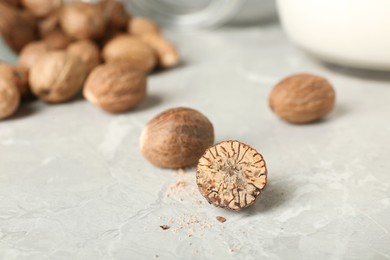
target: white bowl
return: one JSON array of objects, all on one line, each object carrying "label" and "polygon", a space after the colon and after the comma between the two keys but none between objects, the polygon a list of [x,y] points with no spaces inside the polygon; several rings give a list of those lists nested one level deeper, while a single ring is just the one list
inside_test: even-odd
[{"label": "white bowl", "polygon": [[293,42],[307,51],[327,62],[359,68],[369,69],[390,70],[390,0],[277,0],[279,14],[283,27]]}]

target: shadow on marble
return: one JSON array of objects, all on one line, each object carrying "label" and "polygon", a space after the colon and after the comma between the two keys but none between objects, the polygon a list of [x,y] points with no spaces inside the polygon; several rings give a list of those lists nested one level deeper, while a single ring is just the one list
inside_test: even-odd
[{"label": "shadow on marble", "polygon": [[319,64],[325,68],[333,72],[344,75],[360,79],[381,82],[390,82],[390,75],[389,71],[370,70],[353,68],[336,65],[319,61],[318,62]]},{"label": "shadow on marble", "polygon": [[16,113],[11,117],[4,120],[5,121],[9,121],[22,119],[33,115],[37,113],[40,109],[37,107],[35,103],[40,101],[34,100],[22,104]]},{"label": "shadow on marble", "polygon": [[135,112],[140,111],[146,110],[151,108],[157,106],[162,103],[162,99],[160,96],[153,94],[148,94],[145,98],[145,100],[138,106],[134,109]]},{"label": "shadow on marble", "polygon": [[188,66],[188,60],[184,60],[184,57],[181,57],[180,63],[174,67],[167,69],[157,68],[150,74],[153,75],[157,75],[167,73],[169,70],[169,72],[177,70]]},{"label": "shadow on marble", "polygon": [[256,202],[254,206],[243,210],[242,213],[248,216],[256,214],[261,214],[279,207],[288,202],[289,198],[294,197],[292,196],[293,190],[284,182],[270,182],[269,183]]}]

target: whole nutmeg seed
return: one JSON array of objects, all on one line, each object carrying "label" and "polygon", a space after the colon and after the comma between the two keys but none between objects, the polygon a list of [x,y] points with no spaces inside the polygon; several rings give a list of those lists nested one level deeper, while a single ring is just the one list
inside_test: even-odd
[{"label": "whole nutmeg seed", "polygon": [[8,45],[15,51],[19,52],[24,46],[33,41],[36,40],[36,26],[35,19],[28,12],[17,9],[4,3],[0,2],[0,34]]},{"label": "whole nutmeg seed", "polygon": [[20,100],[21,98],[20,93],[17,87],[10,81],[4,78],[0,78],[0,120],[6,118],[10,116],[16,112],[20,104]]},{"label": "whole nutmeg seed", "polygon": [[62,0],[21,0],[24,7],[37,17],[43,17],[47,15],[53,11],[59,8],[62,4]]},{"label": "whole nutmeg seed", "polygon": [[167,110],[161,113],[147,123],[141,135],[140,144],[141,152],[145,158],[155,166],[167,168],[180,168],[194,165],[199,159],[207,148],[214,144],[214,131],[213,126],[206,116],[198,111],[190,108],[179,107]]},{"label": "whole nutmeg seed", "polygon": [[55,31],[57,31],[61,30],[60,28],[59,21],[59,17],[60,11],[58,10],[51,12],[48,16],[42,19],[38,22],[38,27],[39,35],[44,38],[46,36]]},{"label": "whole nutmeg seed", "polygon": [[19,0],[0,0],[0,2],[7,3],[5,4],[11,5],[15,7],[20,8],[21,6],[21,1]]},{"label": "whole nutmeg seed", "polygon": [[4,63],[0,63],[0,78],[6,79],[8,81],[12,82],[19,90],[22,97],[23,97],[27,96],[30,92],[30,91],[28,83],[28,75],[27,70],[24,69],[19,67]]},{"label": "whole nutmeg seed", "polygon": [[79,39],[96,39],[101,37],[104,33],[106,25],[104,16],[101,8],[97,5],[79,2],[74,2],[68,4],[63,7],[60,13],[60,24],[65,33],[74,38]]},{"label": "whole nutmeg seed", "polygon": [[109,27],[119,29],[126,29],[126,27],[131,16],[127,13],[123,3],[117,0],[104,0],[99,3],[103,11],[104,16]]},{"label": "whole nutmeg seed", "polygon": [[104,60],[108,62],[119,61],[124,61],[132,65],[133,68],[148,72],[152,70],[156,64],[156,57],[154,52],[151,47],[150,47],[139,39],[135,37],[124,35],[119,35],[110,41],[105,45],[102,53]]},{"label": "whole nutmeg seed", "polygon": [[197,167],[197,176],[196,174],[197,183],[200,193],[206,198],[209,203],[219,207],[231,209],[237,211],[253,205],[265,187],[267,182],[267,170],[265,162],[261,154],[251,147],[238,141],[224,141],[208,149],[199,160]]},{"label": "whole nutmeg seed", "polygon": [[23,68],[27,70],[34,66],[41,57],[50,50],[48,46],[45,42],[41,41],[36,41],[38,42],[32,42],[26,45],[22,50],[18,58],[18,65]]},{"label": "whole nutmeg seed", "polygon": [[155,52],[157,54],[158,60],[160,67],[165,68],[169,68],[177,66],[179,64],[180,60],[179,54],[175,46],[161,35],[155,34],[144,34],[140,36],[140,39],[150,46]]},{"label": "whole nutmeg seed", "polygon": [[87,100],[105,110],[112,113],[126,112],[138,105],[144,98],[146,94],[146,78],[143,72],[130,69],[124,64],[118,63],[111,63],[100,65],[91,72],[86,81],[83,91],[84,96]]},{"label": "whole nutmeg seed", "polygon": [[277,84],[272,91],[269,98],[269,104],[272,110],[281,118],[291,123],[298,123],[298,124],[314,122],[324,117],[332,111],[335,103],[335,92],[328,80],[322,77],[310,74],[297,74],[286,78]]},{"label": "whole nutmeg seed", "polygon": [[43,40],[45,42],[49,49],[54,50],[61,50],[66,49],[68,45],[74,41],[74,40],[65,34],[61,31],[53,31],[45,36]]},{"label": "whole nutmeg seed", "polygon": [[79,58],[69,54],[64,51],[52,51],[43,55],[33,67],[31,68],[29,76],[29,81],[33,94],[42,100],[53,103],[57,103],[67,101],[76,95],[81,90],[86,74],[86,68],[84,63]]},{"label": "whole nutmeg seed", "polygon": [[67,49],[67,52],[72,55],[74,55],[80,58],[82,62],[84,62],[86,66],[87,70],[88,73],[92,71],[94,68],[100,64],[100,52],[98,46],[93,42],[89,40],[80,40],[69,45]]},{"label": "whole nutmeg seed", "polygon": [[133,17],[132,19],[128,21],[128,27],[127,27],[129,34],[137,36],[145,34],[160,34],[160,29],[155,22],[145,17]]}]

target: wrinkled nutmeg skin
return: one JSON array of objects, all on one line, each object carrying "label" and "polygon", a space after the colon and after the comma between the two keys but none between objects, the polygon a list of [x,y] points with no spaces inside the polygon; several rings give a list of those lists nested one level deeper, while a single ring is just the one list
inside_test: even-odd
[{"label": "wrinkled nutmeg skin", "polygon": [[31,12],[34,16],[39,17],[43,17],[49,14],[53,11],[59,8],[62,4],[62,0],[21,0],[22,3],[25,8]]},{"label": "wrinkled nutmeg skin", "polygon": [[74,55],[80,58],[82,62],[84,62],[86,66],[87,70],[88,73],[92,71],[94,68],[100,64],[100,52],[98,46],[93,42],[89,40],[80,40],[69,45],[67,49],[67,52],[72,55]]},{"label": "wrinkled nutmeg skin", "polygon": [[132,19],[128,21],[127,29],[129,34],[138,36],[146,34],[155,34],[159,35],[160,33],[160,29],[157,24],[153,21],[145,17],[133,17]]},{"label": "wrinkled nutmeg skin", "polygon": [[301,124],[313,122],[317,121],[330,113],[333,109],[335,102],[335,92],[328,80],[322,77],[310,74],[297,74],[286,78],[277,84],[272,91],[269,98],[269,104],[272,110],[281,118],[291,123]]},{"label": "wrinkled nutmeg skin", "polygon": [[140,150],[144,157],[155,166],[166,168],[180,168],[194,165],[199,159],[208,147],[214,144],[214,131],[213,126],[209,120],[201,113],[193,109],[180,107],[167,110],[158,115],[149,122],[142,131],[140,142]]},{"label": "wrinkled nutmeg skin", "polygon": [[127,66],[120,63],[111,63],[109,64],[104,64],[97,67],[91,72],[87,79],[83,90],[83,94],[86,99],[92,103],[105,110],[112,113],[119,113],[128,111],[137,106],[145,97],[147,84],[145,74],[140,71],[129,69]]},{"label": "wrinkled nutmeg skin", "polygon": [[156,63],[156,57],[153,49],[139,39],[138,38],[126,35],[119,35],[107,43],[104,47],[102,54],[105,61],[107,62],[124,61],[128,63],[135,69],[141,70],[145,72],[149,72],[155,67]]},{"label": "wrinkled nutmeg skin", "polygon": [[28,75],[27,70],[24,69],[17,66],[9,65],[11,64],[0,63],[0,78],[6,79],[7,80],[13,83],[19,90],[22,97],[23,97],[27,96],[30,92],[30,90],[28,84]]},{"label": "wrinkled nutmeg skin", "polygon": [[104,0],[100,2],[99,3],[99,4],[103,12],[106,22],[109,27],[118,29],[122,30],[126,29],[126,27],[131,16],[127,13],[123,3],[117,0]]},{"label": "wrinkled nutmeg skin", "polygon": [[45,42],[49,49],[54,50],[62,50],[67,48],[69,44],[71,44],[74,40],[62,32],[60,31],[53,31],[45,36],[43,40]]},{"label": "wrinkled nutmeg skin", "polygon": [[23,68],[27,70],[28,70],[35,65],[40,58],[42,56],[50,50],[48,46],[45,42],[41,41],[35,41],[37,42],[32,42],[26,45],[22,50],[18,58],[18,65]]},{"label": "wrinkled nutmeg skin", "polygon": [[29,75],[29,81],[33,94],[43,101],[54,103],[58,103],[68,101],[80,91],[86,75],[86,68],[83,62],[79,58],[69,54],[64,51],[53,51],[47,53],[41,57],[35,65],[31,69]]},{"label": "wrinkled nutmeg skin", "polygon": [[60,13],[60,24],[65,33],[74,38],[79,39],[97,39],[103,36],[106,26],[105,18],[101,9],[98,5],[91,4],[79,2],[74,2],[63,6]]},{"label": "wrinkled nutmeg skin", "polygon": [[30,13],[17,9],[4,3],[0,2],[0,34],[8,45],[15,51],[18,52],[26,45],[30,42],[34,41],[37,37],[36,32],[36,24],[34,19]]},{"label": "wrinkled nutmeg skin", "polygon": [[16,112],[20,104],[20,100],[21,98],[20,93],[16,85],[12,82],[4,78],[0,78],[0,120],[4,119],[10,116]]}]

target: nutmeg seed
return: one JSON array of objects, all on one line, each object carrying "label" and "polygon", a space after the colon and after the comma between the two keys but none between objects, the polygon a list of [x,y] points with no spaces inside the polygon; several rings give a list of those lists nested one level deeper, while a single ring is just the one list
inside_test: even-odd
[{"label": "nutmeg seed", "polygon": [[324,117],[332,111],[335,103],[335,92],[328,80],[322,77],[310,74],[297,74],[286,78],[278,83],[273,89],[269,98],[269,104],[272,110],[281,118],[291,123],[308,123],[316,121]]},{"label": "nutmeg seed", "polygon": [[5,41],[13,50],[18,52],[26,45],[30,42],[36,40],[36,26],[34,17],[32,15],[25,11],[17,9],[4,3],[0,2],[0,33]]},{"label": "nutmeg seed", "polygon": [[49,51],[49,46],[48,48],[47,44],[42,41],[35,41],[37,42],[32,42],[26,45],[22,50],[18,58],[18,65],[23,68],[27,70],[29,70],[33,65],[37,63],[37,62],[41,57],[42,56]]},{"label": "nutmeg seed", "polygon": [[140,36],[140,39],[150,46],[155,52],[157,54],[158,60],[159,65],[163,68],[169,68],[177,66],[179,64],[180,60],[179,54],[175,46],[161,35],[155,34],[144,34]]},{"label": "nutmeg seed", "polygon": [[67,52],[72,55],[74,55],[80,58],[82,62],[84,62],[86,66],[87,70],[88,73],[92,71],[94,68],[100,64],[100,52],[98,46],[93,42],[89,40],[80,40],[69,45],[67,49]]},{"label": "nutmeg seed", "polygon": [[15,66],[8,64],[4,63],[0,63],[0,78],[3,78],[11,82],[19,89],[22,98],[23,97],[24,97],[30,93],[30,90],[28,84],[28,74],[26,70],[17,66]]},{"label": "nutmeg seed", "polygon": [[62,50],[66,48],[67,48],[68,45],[74,41],[74,40],[65,34],[61,31],[57,30],[59,31],[54,31],[46,35],[43,40],[45,42],[49,49],[54,50]]},{"label": "nutmeg seed", "polygon": [[18,89],[13,82],[10,81],[5,78],[0,78],[0,120],[8,117],[15,113],[19,106],[21,97]]},{"label": "nutmeg seed", "polygon": [[103,36],[105,29],[106,25],[102,10],[97,5],[79,2],[74,2],[63,6],[60,13],[60,23],[62,28],[66,34],[77,39],[97,39]]},{"label": "nutmeg seed", "polygon": [[91,72],[86,81],[83,91],[84,96],[87,100],[105,110],[112,113],[117,113],[129,111],[140,103],[146,95],[146,78],[143,72],[130,69],[124,64],[120,63],[111,63],[100,65]]},{"label": "nutmeg seed", "polygon": [[64,51],[52,51],[43,55],[33,67],[31,68],[29,76],[29,82],[33,93],[39,98],[47,102],[56,103],[67,101],[77,94],[81,90],[86,74],[86,65],[77,57],[69,54]]},{"label": "nutmeg seed", "polygon": [[145,34],[160,34],[160,30],[156,23],[153,21],[145,17],[133,17],[132,19],[128,21],[128,30],[129,34],[133,35],[138,36]]},{"label": "nutmeg seed", "polygon": [[198,111],[190,108],[179,107],[167,110],[161,113],[147,123],[141,134],[140,145],[141,152],[145,158],[155,166],[167,168],[180,168],[194,165],[199,159],[207,148],[214,143],[214,131],[213,126],[206,116]]},{"label": "nutmeg seed", "polygon": [[43,17],[47,15],[53,11],[59,8],[62,4],[62,0],[21,0],[24,7],[37,17]]},{"label": "nutmeg seed", "polygon": [[124,61],[130,63],[133,67],[133,68],[148,72],[153,69],[156,64],[156,57],[154,51],[146,44],[139,39],[131,36],[125,35],[119,35],[110,41],[104,46],[102,55],[106,62],[119,61]]},{"label": "nutmeg seed", "polygon": [[237,141],[224,141],[206,150],[206,151],[199,160],[197,167],[197,175],[196,173],[197,184],[200,192],[207,200],[211,204],[218,207],[225,208],[237,211],[253,205],[265,187],[267,182],[267,168],[263,156],[250,146]]}]

